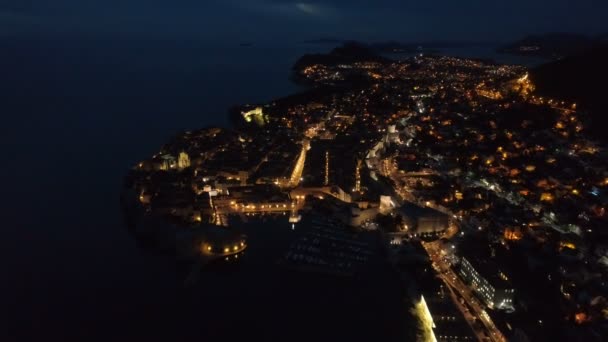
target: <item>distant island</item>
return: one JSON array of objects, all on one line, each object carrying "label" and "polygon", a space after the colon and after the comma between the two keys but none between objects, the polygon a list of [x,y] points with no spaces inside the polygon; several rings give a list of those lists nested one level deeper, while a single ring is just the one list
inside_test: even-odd
[{"label": "distant island", "polygon": [[421,45],[412,43],[403,43],[395,41],[375,42],[370,43],[352,40],[345,40],[330,38],[324,38],[320,39],[303,41],[307,44],[325,44],[335,46],[339,45],[346,46],[358,46],[374,53],[408,53],[421,52],[423,49]]},{"label": "distant island", "polygon": [[344,39],[330,38],[319,38],[321,39],[316,39],[304,40],[303,43],[308,44],[326,44],[334,46],[336,46],[348,41],[349,40]]},{"label": "distant island", "polygon": [[608,103],[604,84],[608,78],[608,44],[602,44],[590,49],[583,53],[539,66],[531,71],[530,76],[537,88],[537,92],[541,95],[561,98],[578,103],[584,109],[589,110],[589,119],[593,124],[589,125],[590,133],[596,138],[608,143],[608,138],[605,132],[605,128],[608,123],[605,113]]},{"label": "distant island", "polygon": [[402,42],[394,40],[374,42],[365,42],[354,40],[331,38],[323,38],[302,41],[306,44],[333,45],[332,46],[353,44],[358,45],[378,54],[418,53],[433,54],[439,53],[439,49],[448,48],[491,46],[495,46],[496,43],[476,41],[430,41],[408,42]]},{"label": "distant island", "polygon": [[498,52],[503,53],[519,55],[544,57],[553,59],[557,59],[581,53],[593,48],[606,40],[606,35],[594,36],[589,36],[581,34],[569,33],[549,33],[540,35],[531,35],[509,44],[499,47]]},{"label": "distant island", "polygon": [[430,49],[425,47],[421,44],[411,43],[402,43],[394,41],[390,41],[388,42],[384,42],[369,44],[369,48],[376,52],[381,53],[437,53],[438,51],[434,49]]}]

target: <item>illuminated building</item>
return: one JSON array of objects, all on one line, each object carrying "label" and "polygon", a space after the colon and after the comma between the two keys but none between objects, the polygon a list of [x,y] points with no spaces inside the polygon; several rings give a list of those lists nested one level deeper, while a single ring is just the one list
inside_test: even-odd
[{"label": "illuminated building", "polygon": [[462,200],[464,197],[462,192],[458,191],[456,191],[455,194],[455,198],[458,200]]},{"label": "illuminated building", "polygon": [[542,193],[541,196],[540,200],[542,201],[551,202],[554,200],[554,196],[550,193]]},{"label": "illuminated building", "polygon": [[493,263],[484,259],[471,257],[471,258],[462,257],[460,265],[459,273],[464,280],[490,308],[505,309],[513,309],[513,304],[514,290],[511,285],[507,276]]},{"label": "illuminated building", "polygon": [[421,339],[426,342],[437,342],[433,329],[436,327],[433,321],[433,318],[426,303],[424,296],[421,295],[420,301],[418,301],[415,305],[414,311],[420,322],[421,326],[422,334]]},{"label": "illuminated building", "polygon": [[427,207],[423,207],[410,203],[405,203],[397,209],[399,213],[403,218],[406,223],[411,229],[411,233],[424,234],[429,234],[442,232],[448,229],[449,225],[449,217],[446,215],[436,210]]},{"label": "illuminated building", "polygon": [[190,167],[191,164],[190,159],[187,153],[183,152],[180,152],[178,158],[177,164],[179,169],[184,169]]},{"label": "illuminated building", "polygon": [[523,233],[519,227],[509,227],[504,230],[504,234],[503,234],[505,239],[513,241],[520,240],[523,238]]},{"label": "illuminated building", "polygon": [[391,196],[386,196],[382,195],[384,196],[380,196],[380,211],[383,212],[388,212],[392,210],[392,209],[396,207],[396,205]]},{"label": "illuminated building", "polygon": [[355,191],[357,192],[361,192],[361,178],[360,171],[362,163],[361,159],[357,160],[357,163],[355,175]]},{"label": "illuminated building", "polygon": [[[419,280],[421,285],[421,298],[419,302],[415,303],[414,312],[422,324],[420,331],[424,331],[426,336],[418,336],[420,340],[430,341],[434,337],[438,342],[473,341],[477,340],[473,331],[467,323],[466,319],[453,301],[450,295],[450,291],[446,289],[442,281],[437,278],[431,277],[426,277]],[[430,327],[432,327],[432,337],[431,334]]]},{"label": "illuminated building", "polygon": [[326,151],[325,158],[325,171],[324,184],[325,186],[329,185],[329,151]]},{"label": "illuminated building", "polygon": [[160,167],[159,165],[160,170],[166,171],[171,169],[175,169],[177,167],[177,163],[176,159],[172,155],[166,154],[161,156]]},{"label": "illuminated building", "polygon": [[190,167],[191,163],[188,154],[183,151],[179,153],[177,160],[173,155],[167,154],[160,156],[160,163],[158,167],[161,170],[165,171],[177,169],[182,170],[188,167]]},{"label": "illuminated building", "polygon": [[253,122],[260,126],[262,126],[267,123],[267,117],[264,113],[262,107],[257,107],[247,112],[243,112],[242,115],[244,119],[247,123],[249,123]]}]

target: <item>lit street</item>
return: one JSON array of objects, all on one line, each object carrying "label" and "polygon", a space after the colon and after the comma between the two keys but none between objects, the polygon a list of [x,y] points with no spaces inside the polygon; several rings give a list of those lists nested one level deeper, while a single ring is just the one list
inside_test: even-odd
[{"label": "lit street", "polygon": [[[453,295],[454,302],[463,313],[469,324],[480,338],[488,336],[491,341],[502,342],[506,342],[505,338],[500,331],[496,328],[494,324],[486,313],[484,307],[448,264],[443,259],[437,243],[422,243],[432,261],[433,266],[442,280],[448,287]],[[483,324],[483,329],[474,323],[477,320]],[[464,304],[460,302],[457,298],[463,298]]]}]

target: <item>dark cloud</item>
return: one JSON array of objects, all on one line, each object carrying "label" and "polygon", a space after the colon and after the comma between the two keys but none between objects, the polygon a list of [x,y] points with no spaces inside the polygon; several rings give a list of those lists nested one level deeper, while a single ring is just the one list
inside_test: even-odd
[{"label": "dark cloud", "polygon": [[253,39],[270,39],[283,37],[310,38],[321,36],[334,36],[347,38],[416,40],[421,39],[508,39],[529,33],[552,31],[573,31],[591,33],[608,31],[608,25],[604,17],[608,10],[608,1],[584,0],[575,1],[563,0],[483,0],[384,0],[179,0],[0,0],[0,33],[7,34],[19,32],[40,33],[46,32],[71,33],[168,35],[193,36],[207,38],[249,37]]}]

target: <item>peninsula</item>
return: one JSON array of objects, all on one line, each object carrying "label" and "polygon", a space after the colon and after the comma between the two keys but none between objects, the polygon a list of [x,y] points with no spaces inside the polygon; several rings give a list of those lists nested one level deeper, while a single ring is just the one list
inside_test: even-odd
[{"label": "peninsula", "polygon": [[[126,177],[124,203],[137,233],[145,235],[183,258],[234,258],[251,244],[243,234],[232,231],[230,220],[275,215],[294,227],[311,217],[314,228],[294,242],[277,265],[298,272],[315,272],[352,278],[376,255],[382,255],[399,275],[419,288],[412,297],[412,316],[417,319],[419,340],[455,340],[449,338],[506,341],[521,336],[534,340],[562,340],[568,336],[606,336],[608,262],[606,149],[586,134],[590,124],[583,108],[572,102],[538,95],[525,67],[443,56],[418,56],[399,62],[381,57],[361,46],[345,45],[327,54],[302,56],[293,69],[293,79],[311,86],[307,91],[267,103],[241,105],[230,112],[233,128],[207,128],[183,132],[166,143],[158,152],[135,165]],[[361,238],[368,232],[376,235],[375,243]]]}]

